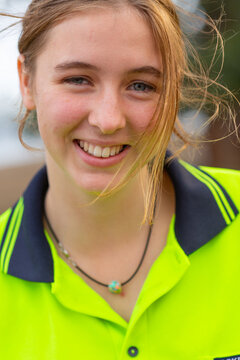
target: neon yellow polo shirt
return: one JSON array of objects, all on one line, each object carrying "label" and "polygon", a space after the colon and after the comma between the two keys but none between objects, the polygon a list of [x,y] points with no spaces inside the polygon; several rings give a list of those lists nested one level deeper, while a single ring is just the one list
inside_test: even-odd
[{"label": "neon yellow polo shirt", "polygon": [[176,198],[176,211],[171,223],[166,246],[150,270],[128,323],[115,312],[102,297],[93,290],[59,257],[51,240],[43,229],[42,216],[44,198],[48,185],[46,169],[42,169],[32,181],[23,195],[13,208],[4,213],[0,219],[0,359],[9,360],[66,360],[70,359],[97,360],[127,360],[131,358],[142,360],[211,360],[215,359],[240,360],[240,218],[238,214],[240,206],[240,175],[238,171],[208,168],[198,168],[174,159],[167,167],[175,188]]}]

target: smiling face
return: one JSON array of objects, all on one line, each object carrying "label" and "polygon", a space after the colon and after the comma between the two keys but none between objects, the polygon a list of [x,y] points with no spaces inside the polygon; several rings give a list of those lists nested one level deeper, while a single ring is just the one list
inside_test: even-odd
[{"label": "smiling face", "polygon": [[140,150],[135,144],[152,119],[158,99],[157,87],[161,71],[161,63],[150,28],[140,14],[135,10],[129,7],[123,7],[117,10],[105,7],[104,9],[92,9],[80,14],[75,15],[65,20],[50,30],[47,42],[36,61],[36,69],[32,83],[28,75],[24,73],[20,58],[19,62],[21,89],[25,106],[29,109],[36,108],[40,133],[46,148],[47,163],[49,170],[59,169],[79,187],[88,191],[101,191],[107,186],[127,155],[127,164],[120,172],[119,176],[135,162]]}]

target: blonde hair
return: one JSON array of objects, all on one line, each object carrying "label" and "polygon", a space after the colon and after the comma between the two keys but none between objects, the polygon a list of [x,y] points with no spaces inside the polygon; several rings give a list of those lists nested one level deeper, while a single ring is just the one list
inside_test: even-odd
[{"label": "blonde hair", "polygon": [[[22,24],[22,32],[20,36],[18,46],[20,54],[24,55],[26,70],[33,74],[35,70],[35,60],[46,44],[49,30],[57,24],[73,14],[92,8],[107,6],[115,7],[125,5],[135,8],[147,21],[150,27],[159,52],[164,71],[159,86],[160,90],[158,104],[151,124],[139,140],[141,150],[136,161],[128,172],[115,187],[111,189],[107,188],[97,197],[108,196],[121,188],[146,164],[149,168],[149,182],[148,187],[145,191],[145,213],[143,221],[152,221],[154,206],[161,182],[165,155],[172,133],[181,139],[183,146],[178,150],[178,154],[192,142],[181,126],[178,117],[179,108],[185,106],[201,109],[205,105],[209,104],[213,105],[213,112],[209,119],[211,121],[218,116],[220,109],[224,109],[233,120],[234,116],[227,101],[215,95],[210,93],[209,88],[217,81],[209,79],[208,75],[204,70],[194,49],[182,33],[177,12],[182,10],[174,6],[171,0],[45,0],[33,0],[21,20]],[[22,144],[27,147],[22,138],[24,126],[30,113],[27,109],[25,116],[20,120],[19,129],[19,137]],[[213,21],[209,17],[206,22],[216,33],[220,47],[223,51],[222,39]],[[192,62],[189,61],[189,53],[191,56]]]}]

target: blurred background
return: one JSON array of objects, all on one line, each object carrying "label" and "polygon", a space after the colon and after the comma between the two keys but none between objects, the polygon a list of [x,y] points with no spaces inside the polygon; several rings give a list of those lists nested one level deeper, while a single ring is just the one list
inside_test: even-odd
[{"label": "blurred background", "polygon": [[[21,194],[31,177],[44,162],[44,155],[43,151],[34,152],[26,150],[20,145],[17,134],[17,123],[16,119],[21,103],[16,69],[17,49],[17,42],[21,29],[20,24],[0,33],[0,144],[0,213],[12,205]],[[220,82],[231,90],[240,100],[240,1],[234,0],[172,0],[175,4],[194,14],[198,15],[199,19],[204,18],[204,11],[214,19],[218,19],[225,9],[220,29],[224,38],[225,48],[225,60]],[[235,134],[220,141],[212,142],[207,141],[196,150],[188,149],[183,156],[191,162],[197,164],[229,168],[240,169],[240,145]],[[208,35],[204,34],[208,29],[203,28],[203,22],[199,20],[189,20],[188,16],[181,15],[181,22],[183,30],[200,50],[202,59],[205,64],[210,63],[215,44],[210,42]],[[219,139],[229,134],[229,121],[221,119],[221,113],[219,118],[212,124],[204,128],[202,135],[207,139]],[[192,111],[181,112],[181,121],[188,132],[192,133],[208,120],[208,115],[202,112],[192,120]],[[7,12],[13,14],[22,15],[30,2],[29,0],[0,0],[0,12]],[[34,129],[28,128],[24,138],[27,143],[35,147],[43,149],[40,138]],[[14,21],[5,17],[0,17],[0,31]],[[215,63],[213,71],[218,72],[220,65],[220,60]],[[236,122],[239,123],[239,117]]]}]

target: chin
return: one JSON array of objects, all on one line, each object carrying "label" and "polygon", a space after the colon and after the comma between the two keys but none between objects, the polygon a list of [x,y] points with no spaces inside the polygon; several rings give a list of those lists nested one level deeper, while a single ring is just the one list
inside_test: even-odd
[{"label": "chin", "polygon": [[108,191],[114,187],[118,184],[119,180],[117,178],[113,180],[114,176],[110,176],[102,175],[98,174],[84,175],[81,174],[81,177],[76,179],[75,177],[75,181],[76,185],[85,192],[90,194],[93,195],[98,195],[102,192],[108,187]]}]

